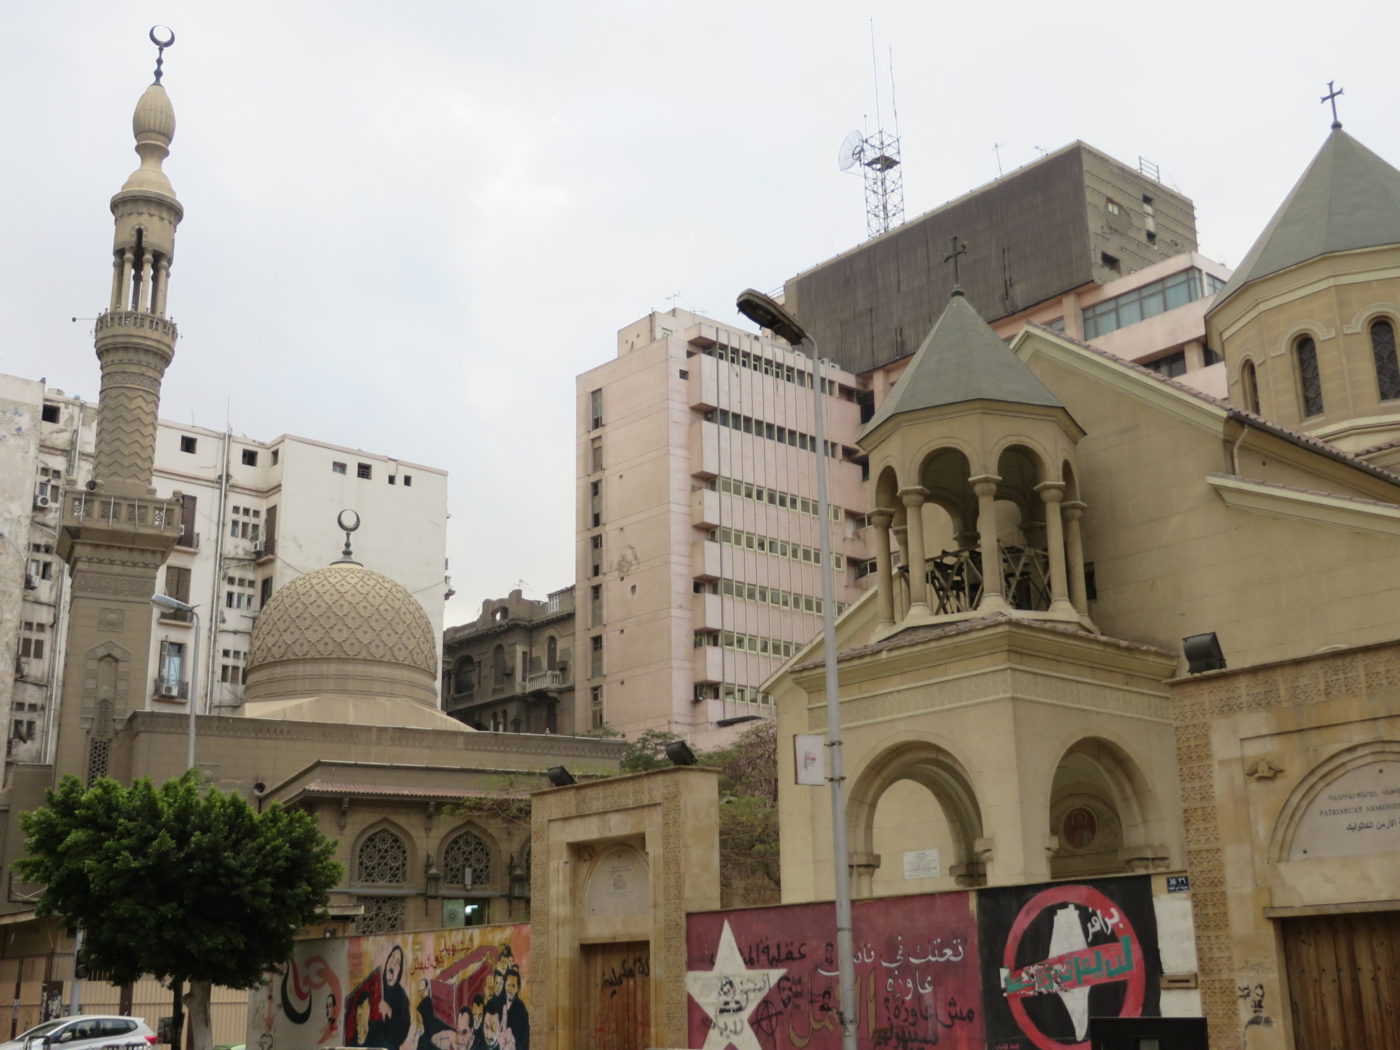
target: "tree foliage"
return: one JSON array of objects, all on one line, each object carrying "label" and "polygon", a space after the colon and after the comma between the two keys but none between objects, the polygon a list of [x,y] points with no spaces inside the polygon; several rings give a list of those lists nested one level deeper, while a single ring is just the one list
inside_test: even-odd
[{"label": "tree foliage", "polygon": [[275,803],[259,814],[242,797],[203,786],[197,773],[191,772],[158,788],[145,778],[125,787],[105,777],[87,789],[71,775],[46,793],[46,806],[21,816],[30,856],[17,864],[23,879],[45,885],[36,912],[62,916],[68,924],[82,928],[90,966],[120,984],[144,975],[241,988],[256,986],[264,970],[289,958],[297,930],[323,912],[329,891],[340,879],[341,867],[334,859],[335,844],[321,835],[309,813],[286,811]]},{"label": "tree foliage", "polygon": [[[752,906],[777,902],[780,888],[776,764],[777,746],[776,725],[766,720],[745,732],[727,747],[695,752],[699,765],[717,769],[721,773],[719,817],[721,900],[722,907]],[[631,741],[620,763],[623,773],[643,772],[668,766],[665,745],[681,738],[666,730],[646,730]]]}]

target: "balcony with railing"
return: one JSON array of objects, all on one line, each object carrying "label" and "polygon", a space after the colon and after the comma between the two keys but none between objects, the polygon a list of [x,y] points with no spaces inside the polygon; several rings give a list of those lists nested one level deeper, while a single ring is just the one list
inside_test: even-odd
[{"label": "balcony with railing", "polygon": [[66,532],[81,532],[91,529],[120,533],[129,542],[139,543],[142,538],[167,540],[172,544],[180,537],[180,501],[171,499],[99,494],[83,491],[66,495],[63,505],[64,511],[63,525]]},{"label": "balcony with railing", "polygon": [[531,673],[526,676],[525,687],[527,692],[558,690],[566,687],[570,682],[570,678],[566,670],[556,669],[548,669]]}]

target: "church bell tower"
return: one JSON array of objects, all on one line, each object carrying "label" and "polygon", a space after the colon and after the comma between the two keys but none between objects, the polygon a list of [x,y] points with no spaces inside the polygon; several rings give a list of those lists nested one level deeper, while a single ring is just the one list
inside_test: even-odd
[{"label": "church bell tower", "polygon": [[[162,167],[175,131],[175,113],[161,81],[164,49],[174,42],[174,33],[156,26],[149,36],[158,49],[154,82],[142,93],[132,118],[139,164],[110,202],[115,224],[112,286],[108,305],[95,324],[95,350],[102,370],[94,465],[90,481],[65,496],[58,550],[71,575],[72,599],[55,762],[59,773],[74,773],[87,780],[106,773],[112,731],[130,712],[144,708],[153,688],[148,666],[151,641],[151,597],[156,591],[157,573],[180,534],[180,498],[157,499],[152,482],[161,380],[174,354],[178,331],[166,314],[175,232],[184,212]],[[184,702],[189,704],[191,669],[182,667]]]}]

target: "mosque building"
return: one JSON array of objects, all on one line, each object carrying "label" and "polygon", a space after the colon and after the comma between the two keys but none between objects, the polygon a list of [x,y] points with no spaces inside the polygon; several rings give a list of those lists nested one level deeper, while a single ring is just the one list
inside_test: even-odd
[{"label": "mosque building", "polygon": [[[616,771],[622,743],[566,736],[479,732],[438,709],[439,634],[420,602],[402,585],[358,561],[351,545],[360,520],[351,512],[324,523],[324,567],[298,575],[267,596],[251,632],[242,707],[199,717],[148,708],[153,595],[163,594],[157,576],[182,534],[182,499],[155,497],[152,476],[161,378],[174,356],[178,330],[168,316],[175,233],[184,211],[163,168],[176,122],[157,62],[156,78],[137,103],[132,123],[140,164],[111,202],[116,226],[111,297],[94,330],[102,378],[92,480],[85,488],[63,491],[57,553],[72,581],[54,762],[14,763],[0,802],[7,892],[0,904],[3,944],[0,979],[15,989],[14,1033],[37,1023],[43,999],[73,976],[73,943],[55,921],[33,915],[39,888],[22,883],[9,867],[24,851],[20,815],[43,804],[44,791],[60,776],[169,779],[196,765],[218,788],[242,794],[259,807],[275,801],[313,813],[325,835],[338,841],[344,881],[332,891],[326,935],[383,933],[511,921],[529,913],[529,822],[508,818],[510,808],[482,801],[514,799],[546,784],[544,770],[561,765],[580,773]],[[169,1010],[169,992],[152,980],[125,988],[84,981],[81,1004],[87,1012],[134,1012],[154,1019]],[[215,1001],[215,1040],[242,1041],[247,993],[230,992]],[[335,524],[344,530],[344,547],[335,560]],[[367,519],[366,533],[384,524]]]}]

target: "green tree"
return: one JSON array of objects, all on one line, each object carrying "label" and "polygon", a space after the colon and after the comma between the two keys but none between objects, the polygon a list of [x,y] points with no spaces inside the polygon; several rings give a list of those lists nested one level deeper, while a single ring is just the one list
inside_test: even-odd
[{"label": "green tree", "polygon": [[88,789],[70,775],[46,794],[46,806],[21,816],[29,857],[16,863],[22,878],[46,886],[36,908],[39,915],[57,915],[82,930],[89,967],[119,984],[150,974],[178,988],[188,981],[192,1050],[209,1050],[212,1044],[209,1004],[213,984],[246,989],[258,984],[265,970],[289,958],[297,930],[323,913],[329,891],[339,880],[342,868],[334,859],[335,844],[321,835],[309,813],[285,811],[276,802],[259,814],[242,797],[202,785],[199,773],[192,771],[157,788],[146,778],[125,787],[105,777]]},{"label": "green tree", "polygon": [[[721,901],[723,907],[755,906],[777,902],[780,896],[780,876],[776,770],[777,742],[775,722],[763,720],[726,747],[695,752],[699,765],[716,769],[721,773],[719,818]],[[646,730],[630,741],[620,763],[622,773],[643,772],[669,766],[665,745],[681,738],[668,730]]]}]

